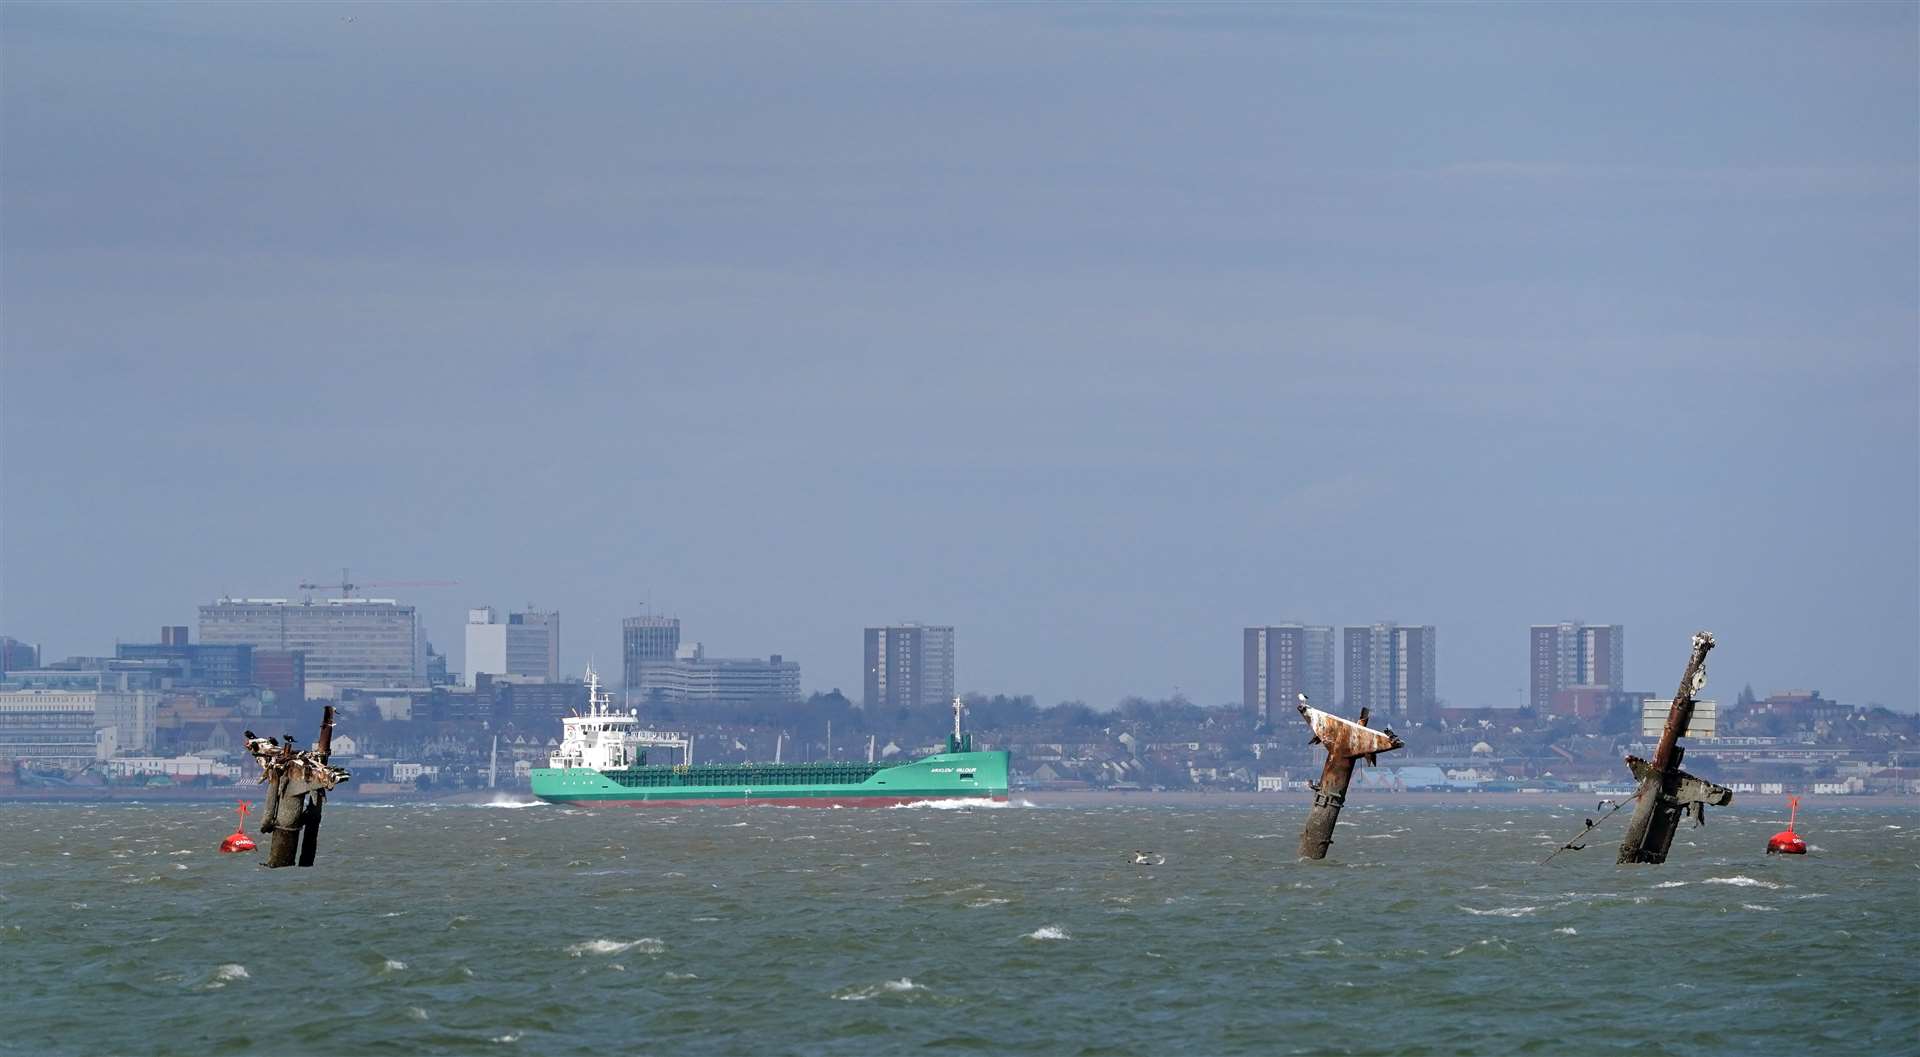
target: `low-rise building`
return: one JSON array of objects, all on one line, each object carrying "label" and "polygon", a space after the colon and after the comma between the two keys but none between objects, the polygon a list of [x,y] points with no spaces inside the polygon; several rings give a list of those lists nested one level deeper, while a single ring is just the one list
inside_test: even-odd
[{"label": "low-rise building", "polygon": [[79,764],[112,755],[117,745],[111,726],[105,728],[105,738],[99,733],[103,725],[96,721],[97,692],[44,689],[0,691],[0,758]]},{"label": "low-rise building", "polygon": [[709,658],[699,643],[681,645],[672,663],[638,665],[633,693],[637,701],[674,705],[788,703],[800,698],[800,666],[776,654],[764,660],[756,658]]}]

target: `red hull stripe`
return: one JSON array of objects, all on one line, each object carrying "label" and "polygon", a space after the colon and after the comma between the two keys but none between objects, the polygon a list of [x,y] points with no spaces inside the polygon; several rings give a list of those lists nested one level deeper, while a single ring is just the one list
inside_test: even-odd
[{"label": "red hull stripe", "polygon": [[934,801],[957,801],[961,802],[989,800],[998,803],[1006,803],[1008,798],[1005,794],[992,796],[863,796],[782,798],[774,797],[670,799],[554,798],[553,802],[570,806],[593,807],[702,807],[711,806],[734,807],[760,806],[811,807],[883,807]]}]

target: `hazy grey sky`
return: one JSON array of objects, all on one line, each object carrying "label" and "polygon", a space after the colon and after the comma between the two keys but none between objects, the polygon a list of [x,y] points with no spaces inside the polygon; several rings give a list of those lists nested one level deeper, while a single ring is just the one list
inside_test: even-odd
[{"label": "hazy grey sky", "polygon": [[618,622],[648,597],[718,655],[787,654],[812,688],[859,689],[863,624],[906,619],[956,624],[962,687],[1108,705],[1125,693],[1237,700],[1241,625],[1290,620],[1437,624],[1441,696],[1460,705],[1524,700],[1527,625],[1570,618],[1626,625],[1633,686],[1670,693],[1696,626],[1718,632],[1712,693],[1798,687],[1913,709],[1920,638],[1920,186],[1915,5],[934,6],[72,5],[1,7],[4,367],[0,367],[0,630],[66,655],[151,637],[221,593],[275,597],[348,564],[360,579],[459,579],[460,588],[409,592],[457,667],[467,605],[561,609],[565,665],[618,667]]}]

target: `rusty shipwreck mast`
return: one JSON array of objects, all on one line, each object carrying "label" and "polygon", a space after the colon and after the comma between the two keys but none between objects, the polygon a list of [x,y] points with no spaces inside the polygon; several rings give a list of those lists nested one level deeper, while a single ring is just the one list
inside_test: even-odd
[{"label": "rusty shipwreck mast", "polygon": [[1369,710],[1363,707],[1356,722],[1309,707],[1307,695],[1299,693],[1297,708],[1314,733],[1311,744],[1323,745],[1328,753],[1319,783],[1313,785],[1315,795],[1299,848],[1300,857],[1316,860],[1326,858],[1357,760],[1364,758],[1371,764],[1377,763],[1376,754],[1402,748],[1404,742],[1390,730],[1376,731],[1368,728]]},{"label": "rusty shipwreck mast", "polygon": [[1680,770],[1684,750],[1676,741],[1686,735],[1695,709],[1695,696],[1706,682],[1705,657],[1716,643],[1711,632],[1699,631],[1692,637],[1692,651],[1671,706],[1652,762],[1628,755],[1626,762],[1639,783],[1634,809],[1616,861],[1620,864],[1639,863],[1658,864],[1666,861],[1681,815],[1691,813],[1697,825],[1704,824],[1706,805],[1725,806],[1732,801],[1732,791]]}]

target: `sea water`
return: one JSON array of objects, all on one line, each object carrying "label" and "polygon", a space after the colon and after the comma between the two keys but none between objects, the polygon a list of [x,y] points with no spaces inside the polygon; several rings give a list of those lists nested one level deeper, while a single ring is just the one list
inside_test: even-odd
[{"label": "sea water", "polygon": [[[1812,855],[1769,858],[1763,845],[1781,825],[1771,804],[1711,811],[1707,829],[1683,828],[1665,866],[1616,867],[1619,816],[1585,850],[1539,861],[1580,829],[1593,803],[1489,797],[1414,806],[1385,795],[1347,808],[1328,861],[1295,859],[1304,802],[1207,808],[1128,802],[1055,808],[587,810],[563,807],[330,805],[317,868],[264,871],[255,855],[218,855],[233,815],[219,804],[0,805],[0,1050],[30,1054],[463,1053],[881,1054],[913,1051],[1048,1054],[1545,1053],[1639,1054],[1912,1053],[1920,1043],[1920,814],[1903,808],[1819,805],[1801,816]],[[1133,866],[1133,850],[1166,857],[1163,865]]]}]

